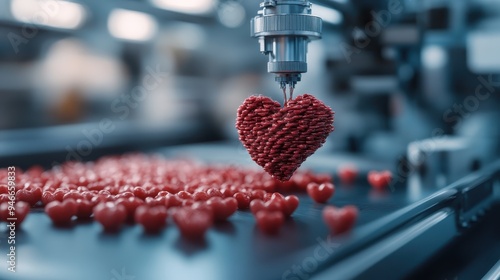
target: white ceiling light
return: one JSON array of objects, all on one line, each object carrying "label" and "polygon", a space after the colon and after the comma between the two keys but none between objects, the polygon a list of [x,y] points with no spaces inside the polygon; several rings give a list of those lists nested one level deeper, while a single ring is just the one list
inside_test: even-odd
[{"label": "white ceiling light", "polygon": [[164,9],[183,13],[194,14],[206,14],[214,10],[217,4],[217,0],[151,0],[152,4],[160,8]]},{"label": "white ceiling light", "polygon": [[246,18],[246,13],[244,8],[239,2],[233,1],[229,1],[220,5],[217,11],[219,20],[224,26],[231,28],[236,28],[242,25]]},{"label": "white ceiling light", "polygon": [[312,7],[312,14],[316,16],[320,17],[324,20],[322,21],[328,22],[332,24],[337,24],[341,23],[343,19],[343,15],[337,10],[323,6],[315,4]]},{"label": "white ceiling light", "polygon": [[52,1],[26,0],[12,0],[11,5],[11,12],[13,17],[18,21],[64,29],[76,29],[83,23],[86,17],[86,13],[85,8],[81,5],[76,3],[56,0]]},{"label": "white ceiling light", "polygon": [[158,28],[158,24],[154,17],[148,14],[140,12],[122,9],[114,9],[110,14],[108,20],[108,28],[111,35],[117,38],[134,41],[146,41],[151,39],[156,33]]}]

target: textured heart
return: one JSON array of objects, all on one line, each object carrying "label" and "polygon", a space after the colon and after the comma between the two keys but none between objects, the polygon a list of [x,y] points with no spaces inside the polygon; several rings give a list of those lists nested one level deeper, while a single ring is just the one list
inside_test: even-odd
[{"label": "textured heart", "polygon": [[334,112],[322,102],[311,95],[305,94],[287,102],[286,106],[282,108],[279,103],[264,96],[252,96],[246,99],[238,110],[236,125],[240,140],[248,151],[253,160],[272,176],[281,181],[287,181],[306,159],[325,143],[327,137],[333,130]]}]

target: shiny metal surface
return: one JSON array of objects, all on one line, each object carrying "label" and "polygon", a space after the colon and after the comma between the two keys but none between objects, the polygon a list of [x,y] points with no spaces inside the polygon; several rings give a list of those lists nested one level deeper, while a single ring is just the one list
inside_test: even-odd
[{"label": "shiny metal surface", "polygon": [[263,9],[258,12],[258,15],[251,20],[251,36],[259,38],[260,50],[263,54],[267,55],[269,59],[267,72],[275,74],[275,79],[283,89],[288,85],[293,88],[297,82],[301,80],[301,73],[307,72],[307,49],[308,43],[312,40],[321,38],[322,26],[322,19],[311,15],[311,3],[308,1],[263,1],[260,6]]}]

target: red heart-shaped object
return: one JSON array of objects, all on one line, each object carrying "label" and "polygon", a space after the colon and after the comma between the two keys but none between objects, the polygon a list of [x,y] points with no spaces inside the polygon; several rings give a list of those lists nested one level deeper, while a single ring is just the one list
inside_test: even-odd
[{"label": "red heart-shaped object", "polygon": [[164,197],[166,197],[166,205],[168,208],[173,207],[177,207],[182,205],[182,199],[177,196],[178,195],[172,194],[168,194]]},{"label": "red heart-shaped object", "polygon": [[238,192],[233,195],[233,197],[237,200],[238,204],[238,209],[248,209],[251,201],[251,199],[249,195],[245,193],[241,192]]},{"label": "red heart-shaped object", "polygon": [[227,198],[223,199],[221,197],[215,196],[207,200],[206,204],[211,207],[212,207],[213,211],[213,214],[215,221],[223,221],[230,217],[233,213],[235,213],[238,207],[238,203],[236,199],[232,197]]},{"label": "red heart-shaped object", "polygon": [[284,198],[283,214],[286,216],[284,217],[289,217],[297,208],[299,204],[299,199],[297,196],[293,195],[290,195]]},{"label": "red heart-shaped object", "polygon": [[278,211],[283,212],[283,200],[278,198],[274,198],[276,199],[271,199],[265,202],[259,199],[257,199],[253,200],[250,204],[250,209],[254,216],[255,215],[261,211],[273,212]]},{"label": "red heart-shaped object", "polygon": [[0,194],[8,194],[9,192],[8,185],[4,184],[0,184]]},{"label": "red heart-shaped object", "polygon": [[68,199],[61,202],[57,201],[53,201],[49,203],[45,206],[45,213],[49,216],[53,223],[57,225],[61,225],[66,224],[70,222],[72,217],[77,214],[78,207],[76,202],[72,199]]},{"label": "red heart-shaped object", "polygon": [[157,233],[161,231],[166,225],[166,220],[168,216],[167,209],[165,206],[160,206],[150,207],[146,205],[142,205],[137,208],[135,212],[135,221],[143,226],[145,232],[150,233]]},{"label": "red heart-shaped object", "polygon": [[256,214],[256,218],[257,224],[261,231],[267,234],[277,234],[282,226],[284,222],[284,216],[282,212],[280,211],[267,211],[263,210],[265,211],[260,211]]},{"label": "red heart-shaped object", "polygon": [[189,239],[201,239],[204,235],[207,230],[212,226],[213,221],[212,214],[204,210],[187,208],[183,208],[178,210],[174,214],[174,221],[177,225],[182,235],[183,236]]},{"label": "red heart-shaped object", "polygon": [[330,229],[331,232],[336,233],[341,233],[346,231],[350,229],[355,223],[358,215],[358,211],[356,207],[351,205],[350,205],[339,208],[332,206],[327,206],[323,209],[323,213],[322,213],[324,221]]},{"label": "red heart-shaped object", "polygon": [[91,202],[87,200],[83,199],[78,199],[77,201],[76,199],[77,207],[77,212],[76,214],[77,218],[82,219],[89,219],[93,212],[94,204]]},{"label": "red heart-shaped object", "polygon": [[[24,221],[30,210],[30,205],[26,202],[20,201],[16,203],[14,207],[9,209],[10,204],[7,202],[3,202],[0,206],[0,221],[7,222],[7,223],[11,222],[15,222],[17,227],[18,226]],[[16,218],[16,220],[9,220],[9,218]]]},{"label": "red heart-shaped object", "polygon": [[342,182],[346,184],[350,184],[354,183],[358,174],[358,170],[353,166],[351,165],[347,165],[340,167],[338,170],[338,174]]},{"label": "red heart-shaped object", "polygon": [[29,186],[19,190],[16,194],[16,200],[19,201],[23,201],[28,203],[32,206],[34,206],[37,202],[41,200],[42,196],[42,192],[41,188],[32,186]]},{"label": "red heart-shaped object", "polygon": [[392,173],[389,171],[375,172],[377,171],[370,171],[367,176],[368,181],[371,186],[375,189],[378,190],[383,190],[387,188],[387,187],[390,183],[392,179]]},{"label": "red heart-shaped object", "polygon": [[279,103],[263,96],[252,96],[246,99],[242,105],[238,108],[236,124],[240,140],[249,153],[252,159],[268,173],[280,181],[285,181],[289,180],[297,168],[311,155],[322,146],[333,129],[334,112],[322,102],[311,95],[305,94],[289,101],[282,109]]},{"label": "red heart-shaped object", "polygon": [[120,198],[115,202],[124,206],[126,210],[127,214],[127,220],[129,221],[133,221],[135,216],[135,213],[137,208],[145,203],[142,199],[135,197],[130,197],[126,198]]},{"label": "red heart-shaped object", "polygon": [[44,191],[42,195],[41,200],[44,205],[46,205],[53,201],[57,201],[62,202],[65,194],[64,192],[60,191],[53,192],[49,191]]},{"label": "red heart-shaped object", "polygon": [[335,192],[335,188],[333,184],[331,183],[323,183],[318,185],[318,184],[313,182],[308,184],[307,188],[307,192],[311,198],[315,201],[319,203],[324,203],[330,199],[334,193]]},{"label": "red heart-shaped object", "polygon": [[125,206],[111,202],[102,202],[95,206],[93,211],[94,219],[100,223],[103,227],[105,231],[112,232],[118,231],[120,227],[125,221],[127,217],[127,212]]}]

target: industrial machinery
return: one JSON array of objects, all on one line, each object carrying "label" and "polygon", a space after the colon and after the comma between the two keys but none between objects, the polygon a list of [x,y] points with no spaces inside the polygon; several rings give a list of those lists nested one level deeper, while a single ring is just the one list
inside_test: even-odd
[{"label": "industrial machinery", "polygon": [[286,101],[286,86],[289,85],[290,91],[290,99],[293,95],[293,90],[297,82],[301,81],[301,73],[307,72],[307,55],[308,43],[312,40],[321,38],[322,26],[322,18],[311,15],[311,4],[308,0],[291,1],[269,0],[261,3],[258,15],[251,20],[251,36],[259,38],[260,52],[268,56],[267,72],[275,74],[275,79],[279,84],[282,90]]},{"label": "industrial machinery", "polygon": [[[14,166],[23,172],[34,166],[32,172],[54,168],[67,161],[95,161],[103,156],[130,152],[151,153],[174,158],[191,158],[208,163],[257,167],[237,138],[234,125],[237,108],[249,95],[262,94],[276,100],[276,81],[287,101],[299,92],[312,94],[335,111],[335,129],[323,147],[303,164],[302,168],[334,176],[335,194],[327,204],[341,207],[352,204],[359,208],[359,217],[352,231],[342,235],[332,235],[321,219],[323,204],[314,203],[303,191],[295,193],[301,200],[296,212],[285,222],[278,236],[271,237],[261,234],[250,211],[238,211],[226,222],[217,224],[207,232],[206,239],[198,243],[184,240],[172,222],[159,235],[147,236],[136,225],[127,225],[117,234],[105,234],[97,222],[76,220],[69,227],[54,227],[39,203],[16,233],[17,273],[12,273],[0,265],[0,279],[215,279],[421,279],[454,280],[471,279],[500,280],[500,128],[497,123],[500,118],[500,2],[491,0],[225,0],[63,1],[7,0],[0,3],[0,169]],[[371,171],[392,170],[393,182],[387,190],[380,193],[369,186],[366,175]],[[347,163],[358,168],[357,180],[351,185],[339,182],[337,171]],[[6,264],[8,231],[0,231],[0,263]]]}]

